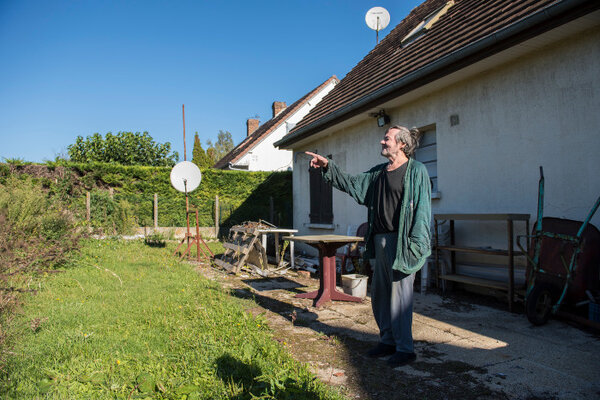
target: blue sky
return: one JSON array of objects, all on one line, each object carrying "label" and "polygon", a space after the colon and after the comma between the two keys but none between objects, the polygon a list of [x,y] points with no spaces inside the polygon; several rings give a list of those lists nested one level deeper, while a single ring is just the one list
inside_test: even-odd
[{"label": "blue sky", "polygon": [[246,136],[246,119],[258,116],[262,123],[270,119],[272,101],[285,101],[290,104],[333,75],[343,78],[375,45],[375,32],[366,27],[364,15],[373,6],[384,6],[392,16],[389,26],[380,32],[380,40],[422,0],[388,1],[353,0],[241,1],[130,1],[0,0],[0,158],[19,158],[36,162],[54,159],[56,155],[63,154],[78,135],[87,136],[96,132],[147,131],[158,143],[170,142],[183,160],[182,104],[185,104],[187,155],[190,159],[194,133],[198,131],[204,148],[208,139],[215,141],[219,130],[229,130],[236,145]]}]

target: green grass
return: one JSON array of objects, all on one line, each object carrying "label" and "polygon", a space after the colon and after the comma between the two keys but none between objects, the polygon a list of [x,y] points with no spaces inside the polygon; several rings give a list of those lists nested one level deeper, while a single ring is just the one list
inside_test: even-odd
[{"label": "green grass", "polygon": [[155,398],[160,399],[240,399],[263,398],[290,399],[337,399],[342,397],[315,379],[304,366],[294,361],[275,340],[263,319],[243,311],[254,304],[231,296],[216,284],[202,277],[188,264],[179,262],[172,255],[173,245],[162,248],[145,246],[142,241],[90,240],[85,243],[76,263],[62,273],[41,277],[35,285],[39,290],[36,295],[24,295],[24,307],[12,325],[13,346],[0,381],[0,398],[103,399]]}]

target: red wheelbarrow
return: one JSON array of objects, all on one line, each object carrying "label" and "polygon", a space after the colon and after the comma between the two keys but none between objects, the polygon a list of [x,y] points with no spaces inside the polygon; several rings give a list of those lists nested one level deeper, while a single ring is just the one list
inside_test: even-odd
[{"label": "red wheelbarrow", "polygon": [[526,252],[520,242],[523,237],[531,241],[526,274],[527,284],[525,299],[526,316],[533,325],[544,325],[552,314],[560,314],[588,325],[599,328],[600,324],[577,315],[577,307],[588,303],[598,295],[600,290],[600,231],[590,221],[600,204],[599,196],[584,222],[543,216],[544,180],[543,170],[540,166],[537,220],[531,235],[517,235],[517,244],[524,253]]}]

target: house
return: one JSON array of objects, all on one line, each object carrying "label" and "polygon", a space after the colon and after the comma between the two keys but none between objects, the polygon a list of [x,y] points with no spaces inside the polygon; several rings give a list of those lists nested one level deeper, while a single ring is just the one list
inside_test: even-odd
[{"label": "house", "polygon": [[[544,215],[577,220],[585,219],[600,192],[600,2],[579,0],[427,0],[417,7],[347,74],[334,89],[287,135],[274,144],[280,148],[293,150],[294,224],[301,234],[346,234],[348,227],[367,220],[367,211],[346,194],[333,190],[307,168],[307,158],[299,155],[307,150],[330,156],[348,173],[360,173],[381,162],[379,141],[388,127],[395,124],[420,128],[422,135],[416,158],[426,163],[433,184],[432,213],[530,213],[529,230],[536,218],[539,166],[543,166],[546,182]],[[507,224],[470,222],[457,225],[456,241],[474,246],[507,247]],[[470,254],[460,255],[465,273],[490,275],[494,269],[471,268]],[[488,265],[497,266],[500,275],[505,273],[504,260],[487,260]],[[515,234],[526,234],[526,227],[515,225]],[[600,212],[590,222],[600,227]],[[524,279],[523,269],[517,269],[516,280]],[[522,267],[525,262],[521,256],[517,262]]]},{"label": "house", "polygon": [[285,136],[310,110],[322,100],[324,96],[332,90],[339,81],[334,75],[288,107],[285,102],[275,101],[272,106],[273,114],[272,118],[264,124],[259,126],[259,119],[247,119],[247,137],[231,151],[215,164],[213,168],[255,171],[271,171],[290,170],[292,166],[292,151],[274,148],[273,143]]}]

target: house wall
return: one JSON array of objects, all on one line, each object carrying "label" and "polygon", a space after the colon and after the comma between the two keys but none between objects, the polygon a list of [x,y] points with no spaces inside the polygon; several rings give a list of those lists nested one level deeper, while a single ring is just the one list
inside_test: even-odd
[{"label": "house wall", "polygon": [[[600,193],[599,155],[600,146],[600,28],[596,28],[556,43],[452,85],[398,108],[387,110],[393,124],[422,127],[435,123],[437,136],[439,198],[432,201],[433,213],[530,213],[532,223],[536,218],[539,166],[543,166],[546,182],[544,215],[579,220],[584,220]],[[331,155],[349,173],[357,173],[386,160],[379,155],[379,141],[385,131],[371,119],[335,133],[302,149]],[[309,225],[308,158],[295,156],[294,175],[294,222],[300,234],[334,233],[346,234],[347,224],[355,224],[366,220],[366,209],[355,204],[349,196],[334,190],[334,223],[330,230],[314,229]],[[506,247],[505,224],[457,224],[457,241],[477,246],[483,245]],[[450,126],[450,117],[453,113],[459,116],[459,125]],[[600,210],[591,221],[600,228]],[[521,228],[517,233],[526,233]]]},{"label": "house wall", "polygon": [[273,146],[274,142],[282,138],[286,132],[285,123],[281,125],[265,138],[257,144],[241,158],[236,164],[244,165],[248,165],[248,170],[253,171],[278,171],[291,169],[292,151],[288,150],[280,150]]},{"label": "house wall", "polygon": [[280,150],[276,147],[273,144],[284,136],[328,93],[334,88],[337,82],[331,82],[319,92],[302,105],[297,111],[293,113],[270,134],[256,145],[235,164],[248,165],[248,170],[253,171],[272,171],[291,170],[293,165],[292,162],[292,151],[288,150]]}]

